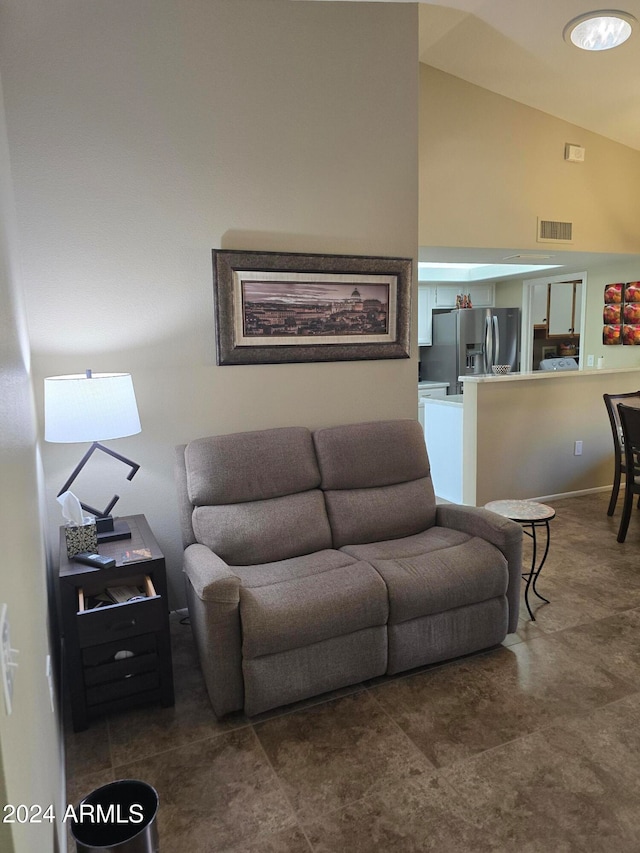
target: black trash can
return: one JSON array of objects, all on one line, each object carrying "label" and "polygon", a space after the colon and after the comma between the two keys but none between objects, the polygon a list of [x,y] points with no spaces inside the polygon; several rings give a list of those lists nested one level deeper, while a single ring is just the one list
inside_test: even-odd
[{"label": "black trash can", "polygon": [[77,853],[159,853],[157,818],[159,799],[156,790],[145,782],[134,780],[119,780],[96,789],[82,800],[76,810],[77,820],[72,820],[71,833],[76,843]]}]

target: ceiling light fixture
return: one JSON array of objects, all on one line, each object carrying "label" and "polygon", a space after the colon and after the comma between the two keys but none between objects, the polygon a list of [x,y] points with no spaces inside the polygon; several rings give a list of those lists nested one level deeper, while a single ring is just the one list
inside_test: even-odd
[{"label": "ceiling light fixture", "polygon": [[633,16],[625,12],[614,10],[600,10],[583,14],[571,20],[564,29],[563,34],[564,39],[579,48],[590,51],[596,51],[607,50],[619,46],[629,38],[637,21]]}]

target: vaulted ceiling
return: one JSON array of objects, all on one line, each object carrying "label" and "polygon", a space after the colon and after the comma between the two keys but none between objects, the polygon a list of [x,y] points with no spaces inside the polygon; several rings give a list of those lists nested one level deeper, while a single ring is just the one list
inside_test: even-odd
[{"label": "vaulted ceiling", "polygon": [[[424,0],[419,4],[420,18],[419,45],[420,61],[447,73],[636,149],[640,151],[640,23],[626,43],[616,49],[591,53],[580,50],[564,41],[563,31],[567,23],[581,14],[602,8],[590,0]],[[420,249],[421,260],[499,262],[504,256],[504,250]],[[566,252],[561,256],[567,269],[583,269],[587,262],[605,261],[616,256]],[[620,9],[640,20],[640,0],[623,0]],[[340,0],[344,2],[407,2],[403,0]]]},{"label": "vaulted ceiling", "polygon": [[[592,53],[579,50],[563,40],[563,29],[568,22],[579,15],[600,8],[593,0],[439,0],[424,0],[420,5],[420,60],[443,71],[612,139],[640,151],[640,25],[628,41],[617,49]],[[640,19],[640,0],[622,0],[621,9]],[[370,0],[345,0],[345,2],[370,2]],[[404,0],[384,0],[384,2],[404,2]]]}]

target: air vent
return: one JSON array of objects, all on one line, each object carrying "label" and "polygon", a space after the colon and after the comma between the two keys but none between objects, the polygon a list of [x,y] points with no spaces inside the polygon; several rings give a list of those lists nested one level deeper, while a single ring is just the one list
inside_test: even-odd
[{"label": "air vent", "polygon": [[538,225],[537,242],[553,242],[572,243],[572,222],[566,222],[547,220],[538,218]]}]

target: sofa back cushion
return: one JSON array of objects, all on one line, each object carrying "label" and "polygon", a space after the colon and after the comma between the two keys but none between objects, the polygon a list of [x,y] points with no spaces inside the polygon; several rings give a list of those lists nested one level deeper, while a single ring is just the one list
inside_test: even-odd
[{"label": "sofa back cushion", "polygon": [[434,526],[436,507],[428,457],[420,424],[410,419],[348,425],[318,430],[313,435],[332,534],[334,547],[397,538],[415,534]]},{"label": "sofa back cushion", "polygon": [[227,504],[269,499],[319,488],[320,476],[310,431],[303,427],[290,427],[215,436],[194,440],[187,445],[185,451],[188,496],[194,506]]},{"label": "sofa back cushion", "polygon": [[249,565],[280,560],[331,547],[331,533],[322,493],[318,488],[320,480],[311,434],[306,428],[296,427],[242,433],[198,439],[187,445],[184,452],[188,498],[193,508],[191,522],[196,541],[210,548],[230,565]]}]

